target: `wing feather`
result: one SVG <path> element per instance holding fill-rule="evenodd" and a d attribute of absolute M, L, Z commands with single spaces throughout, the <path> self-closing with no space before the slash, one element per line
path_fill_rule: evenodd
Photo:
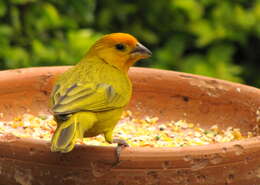
<path fill-rule="evenodd" d="M 60 89 L 59 84 L 54 88 L 53 97 L 53 102 L 52 111 L 56 114 L 67 114 L 74 113 L 80 111 L 102 111 L 109 110 L 122 107 L 126 104 L 128 100 L 123 96 L 116 92 L 115 88 L 111 85 L 103 83 L 96 84 L 92 83 L 81 84 L 77 83 L 79 84 L 74 84 L 70 86 L 70 87 L 66 89 L 64 94 L 61 94 L 59 90 Z"/>

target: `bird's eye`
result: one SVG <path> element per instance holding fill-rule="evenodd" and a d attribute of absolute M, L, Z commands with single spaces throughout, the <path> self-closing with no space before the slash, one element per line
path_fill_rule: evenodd
<path fill-rule="evenodd" d="M 117 44 L 115 45 L 116 49 L 121 51 L 125 50 L 125 46 L 122 44 Z"/>

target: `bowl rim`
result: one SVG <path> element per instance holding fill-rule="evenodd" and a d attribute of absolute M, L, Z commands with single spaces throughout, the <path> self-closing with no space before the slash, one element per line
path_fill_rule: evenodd
<path fill-rule="evenodd" d="M 122 160 L 149 161 L 152 159 L 155 160 L 162 161 L 169 160 L 175 158 L 180 158 L 187 155 L 193 155 L 198 156 L 206 153 L 209 154 L 223 153 L 223 149 L 227 149 L 228 153 L 233 156 L 236 156 L 236 146 L 242 146 L 244 153 L 248 153 L 252 151 L 260 151 L 260 136 L 255 137 L 224 143 L 209 144 L 205 145 L 195 146 L 173 147 L 155 147 L 151 148 L 143 147 L 128 147 L 123 149 L 121 155 Z M 163 76 L 166 72 L 169 75 L 180 75 L 188 77 L 193 77 L 205 80 L 213 80 L 225 85 L 234 86 L 242 88 L 246 91 L 252 92 L 260 96 L 260 89 L 246 85 L 227 81 L 214 78 L 180 72 L 171 71 L 167 70 L 153 69 L 137 67 L 132 67 L 130 73 L 140 72 L 151 73 L 159 73 Z M 55 71 L 63 71 L 71 66 L 52 66 L 50 67 L 36 67 L 24 68 L 8 70 L 0 71 L 0 76 L 4 78 L 0 78 L 0 82 L 12 78 L 16 78 L 18 75 L 23 74 L 33 77 L 38 75 L 51 73 Z M 34 144 L 40 146 L 44 148 L 45 152 L 49 152 L 46 146 L 50 146 L 50 141 L 48 141 L 37 139 L 23 138 L 19 138 L 17 141 L 25 147 L 33 143 Z M 81 150 L 81 152 L 87 151 L 94 148 L 98 152 L 104 151 L 104 149 L 108 151 L 115 150 L 115 146 L 104 146 L 82 145 L 77 145 L 74 150 Z M 6 144 L 6 139 L 2 139 L 0 136 L 0 145 Z M 12 145 L 13 141 L 8 144 Z"/>

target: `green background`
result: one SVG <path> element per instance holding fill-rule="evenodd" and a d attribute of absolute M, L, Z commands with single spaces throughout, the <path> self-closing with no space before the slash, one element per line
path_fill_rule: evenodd
<path fill-rule="evenodd" d="M 133 34 L 146 46 L 154 52 L 151 59 L 139 62 L 138 66 L 143 66 L 181 71 L 214 77 L 260 87 L 260 0 L 161 0 L 155 1 L 141 0 L 43 0 L 0 0 L 0 70 L 34 66 L 67 65 L 75 64 L 92 44 L 97 39 L 104 34 L 114 32 L 125 32 Z"/>

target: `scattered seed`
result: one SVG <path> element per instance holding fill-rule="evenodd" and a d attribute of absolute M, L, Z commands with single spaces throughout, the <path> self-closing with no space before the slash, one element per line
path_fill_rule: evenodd
<path fill-rule="evenodd" d="M 229 127 L 222 131 L 217 125 L 213 125 L 210 129 L 203 129 L 197 124 L 187 122 L 183 120 L 161 123 L 157 117 L 150 117 L 148 116 L 143 119 L 134 118 L 131 111 L 125 111 L 122 116 L 122 118 L 114 130 L 114 136 L 118 138 L 123 139 L 131 146 L 154 147 L 177 147 L 201 145 L 209 144 L 218 142 L 220 143 L 233 141 L 253 137 L 252 132 L 248 132 L 248 136 L 242 135 L 239 128 L 235 128 Z M 0 136 L 11 134 L 17 137 L 24 138 L 30 137 L 35 139 L 50 140 L 56 128 L 56 123 L 54 120 L 52 115 L 44 115 L 34 116 L 29 114 L 25 114 L 21 117 L 17 117 L 8 122 L 0 122 Z M 78 140 L 79 144 L 97 145 L 106 146 L 111 144 L 107 143 L 102 135 L 98 135 L 97 137 L 85 138 L 82 140 Z"/>

